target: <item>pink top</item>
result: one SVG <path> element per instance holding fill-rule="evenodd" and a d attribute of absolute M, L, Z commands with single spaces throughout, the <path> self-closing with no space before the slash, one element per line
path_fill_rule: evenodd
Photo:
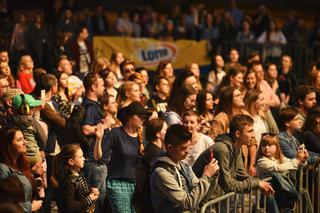
<path fill-rule="evenodd" d="M 280 100 L 279 98 L 267 82 L 268 81 L 262 80 L 259 85 L 261 91 L 264 98 L 266 104 L 267 104 L 271 107 L 278 107 L 280 104 Z"/>

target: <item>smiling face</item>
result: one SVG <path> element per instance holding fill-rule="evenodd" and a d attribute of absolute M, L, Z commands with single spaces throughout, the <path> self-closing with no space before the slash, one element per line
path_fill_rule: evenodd
<path fill-rule="evenodd" d="M 247 75 L 245 80 L 246 82 L 246 84 L 249 90 L 250 89 L 255 88 L 257 82 L 255 81 L 257 81 L 256 76 L 254 72 L 251 73 Z"/>
<path fill-rule="evenodd" d="M 187 127 L 189 131 L 193 133 L 198 131 L 199 126 L 198 117 L 195 115 L 186 115 L 188 116 L 184 116 L 183 121 L 183 125 Z"/>
<path fill-rule="evenodd" d="M 230 78 L 231 86 L 238 88 L 241 88 L 243 83 L 243 74 L 244 73 L 240 72 L 238 73 L 234 76 L 231 76 Z"/>
<path fill-rule="evenodd" d="M 234 89 L 233 96 L 233 107 L 238 108 L 242 108 L 244 105 L 242 92 L 241 94 L 240 90 L 236 89 L 235 91 Z"/>

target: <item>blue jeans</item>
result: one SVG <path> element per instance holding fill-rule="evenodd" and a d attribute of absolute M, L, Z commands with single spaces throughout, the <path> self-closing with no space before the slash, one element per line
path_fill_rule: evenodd
<path fill-rule="evenodd" d="M 85 162 L 84 168 L 83 169 L 84 175 L 88 183 L 89 187 L 99 188 L 100 195 L 96 203 L 95 213 L 100 213 L 105 212 L 103 208 L 103 203 L 106 196 L 106 186 L 107 170 L 107 166 L 104 164 L 99 164 L 92 162 Z"/>

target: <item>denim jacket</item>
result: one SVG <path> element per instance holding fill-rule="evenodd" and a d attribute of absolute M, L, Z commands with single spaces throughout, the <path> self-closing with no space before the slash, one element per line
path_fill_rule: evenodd
<path fill-rule="evenodd" d="M 297 154 L 297 150 L 300 145 L 299 141 L 293 136 L 290 137 L 286 132 L 283 131 L 279 133 L 279 140 L 282 152 L 286 157 L 291 159 L 295 158 Z M 307 162 L 312 164 L 313 163 L 317 162 L 320 156 L 320 154 L 309 151 L 308 150 L 309 156 L 309 157 L 307 160 Z"/>
<path fill-rule="evenodd" d="M 1 163 L 0 164 L 0 179 L 4 179 L 5 178 L 14 176 L 18 178 L 22 184 L 23 185 L 25 198 L 25 202 L 21 204 L 22 208 L 23 208 L 24 212 L 28 212 L 28 213 L 32 211 L 32 207 L 31 203 L 32 197 L 32 186 L 30 182 L 26 176 L 22 173 L 13 169 L 5 164 Z"/>

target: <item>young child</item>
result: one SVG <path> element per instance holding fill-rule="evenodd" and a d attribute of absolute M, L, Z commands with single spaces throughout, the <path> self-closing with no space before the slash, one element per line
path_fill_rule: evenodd
<path fill-rule="evenodd" d="M 35 82 L 33 78 L 33 70 L 34 66 L 33 61 L 30 55 L 23 55 L 22 57 L 21 55 L 20 61 L 18 75 L 18 79 L 21 88 L 24 93 L 29 94 L 34 90 L 35 86 Z"/>
<path fill-rule="evenodd" d="M 279 142 L 279 139 L 277 135 L 272 133 L 266 133 L 261 135 L 262 136 L 258 152 L 257 153 L 256 165 L 258 174 L 260 178 L 264 178 L 269 176 L 270 172 L 276 172 L 283 173 L 290 170 L 297 170 L 299 165 L 307 160 L 308 156 L 308 151 L 301 146 L 297 152 L 296 157 L 292 159 L 285 157 L 282 153 Z"/>
<path fill-rule="evenodd" d="M 279 115 L 279 119 L 278 126 L 280 131 L 279 136 L 279 141 L 281 149 L 285 157 L 292 159 L 296 157 L 298 148 L 299 148 L 300 144 L 298 140 L 294 135 L 296 132 L 300 130 L 302 125 L 302 121 L 299 114 L 299 110 L 295 108 L 291 107 L 289 107 L 281 110 L 280 109 Z M 320 157 L 319 159 L 320 154 L 309 151 L 308 152 L 309 156 L 307 160 L 308 163 L 314 163 L 319 162 Z"/>
<path fill-rule="evenodd" d="M 199 131 L 200 123 L 199 125 L 200 119 L 199 115 L 195 112 L 190 110 L 186 112 L 183 116 L 183 125 L 187 127 L 190 132 L 192 133 L 192 137 L 189 149 L 189 151 L 185 160 L 184 161 L 192 167 L 194 163 L 200 154 L 209 147 L 214 144 L 213 140 L 209 137 L 205 135 L 200 132 Z"/>
<path fill-rule="evenodd" d="M 83 175 L 80 170 L 84 165 L 84 160 L 83 153 L 81 149 L 79 144 L 69 144 L 64 146 L 59 154 L 55 157 L 54 162 L 54 166 L 52 180 L 53 184 L 58 187 L 58 191 L 61 195 L 61 204 L 57 203 L 59 208 L 59 212 L 78 212 L 94 212 L 95 206 L 95 202 L 99 196 L 99 192 L 97 188 L 92 188 L 90 189 Z"/>
<path fill-rule="evenodd" d="M 299 199 L 299 195 L 289 177 L 283 174 L 284 172 L 292 170 L 297 170 L 299 165 L 305 162 L 308 157 L 308 153 L 303 146 L 299 147 L 296 157 L 293 159 L 286 158 L 282 153 L 280 148 L 279 139 L 276 134 L 268 133 L 262 134 L 262 136 L 258 152 L 257 153 L 256 163 L 257 171 L 259 178 L 265 178 L 271 175 L 272 179 L 272 186 L 276 189 L 274 197 L 270 195 L 267 199 L 267 212 L 277 212 L 277 208 L 282 208 L 290 211 L 294 208 L 295 202 Z"/>

